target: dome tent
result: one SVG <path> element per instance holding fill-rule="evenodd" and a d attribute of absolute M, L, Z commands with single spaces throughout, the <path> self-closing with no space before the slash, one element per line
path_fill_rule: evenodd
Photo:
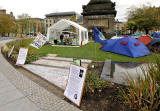
<path fill-rule="evenodd" d="M 125 37 L 118 39 L 102 40 L 100 38 L 100 33 L 99 35 L 100 31 L 95 27 L 94 28 L 94 32 L 95 42 L 97 42 L 101 44 L 102 46 L 102 50 L 105 51 L 111 52 L 127 56 L 132 57 L 140 57 L 145 56 L 150 54 L 150 52 L 146 46 L 138 40 L 130 37 Z"/>
<path fill-rule="evenodd" d="M 149 44 L 152 39 L 150 36 L 142 36 L 137 39 L 140 41 L 145 45 Z"/>
<path fill-rule="evenodd" d="M 48 39 L 52 37 L 58 39 L 59 39 L 60 35 L 63 31 L 64 30 L 70 27 L 71 26 L 76 27 L 74 28 L 78 29 L 78 33 L 77 35 L 79 36 L 75 37 L 73 37 L 77 39 L 76 45 L 81 45 L 81 41 L 83 45 L 88 43 L 88 31 L 87 29 L 72 21 L 67 20 L 65 19 L 61 19 L 61 20 L 54 24 L 50 27 L 48 28 L 47 35 L 47 40 L 50 40 Z"/>

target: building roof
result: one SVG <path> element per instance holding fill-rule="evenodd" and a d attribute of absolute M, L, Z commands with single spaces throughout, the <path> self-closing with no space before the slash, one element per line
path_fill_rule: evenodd
<path fill-rule="evenodd" d="M 39 18 L 30 18 L 32 19 L 41 20 L 41 21 L 45 19 Z"/>
<path fill-rule="evenodd" d="M 70 12 L 60 12 L 47 14 L 44 16 L 48 17 L 52 17 L 55 16 L 53 17 L 58 16 L 67 16 L 76 15 L 80 16 L 81 15 L 73 11 Z"/>

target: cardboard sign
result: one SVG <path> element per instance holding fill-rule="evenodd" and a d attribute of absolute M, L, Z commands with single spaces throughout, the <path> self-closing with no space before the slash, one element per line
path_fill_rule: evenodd
<path fill-rule="evenodd" d="M 74 65 L 71 64 L 70 68 L 70 72 L 68 81 L 64 94 L 65 98 L 66 97 L 74 103 L 79 106 L 80 106 L 81 99 L 82 97 L 84 84 L 86 76 L 86 70 L 85 68 Z"/>
<path fill-rule="evenodd" d="M 12 46 L 12 47 L 9 54 L 8 53 L 8 57 L 10 57 L 12 53 L 15 46 Z"/>
<path fill-rule="evenodd" d="M 42 47 L 46 42 L 47 41 L 47 37 L 43 35 L 40 33 L 38 33 L 37 38 L 36 36 L 35 40 L 29 45 L 32 46 L 38 49 Z"/>
<path fill-rule="evenodd" d="M 28 51 L 28 48 L 20 48 L 17 60 L 16 65 L 24 65 L 24 63 L 25 63 Z"/>

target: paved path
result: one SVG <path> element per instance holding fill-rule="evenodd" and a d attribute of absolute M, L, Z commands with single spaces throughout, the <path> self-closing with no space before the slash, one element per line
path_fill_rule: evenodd
<path fill-rule="evenodd" d="M 4 58 L 0 51 L 0 111 L 79 111 L 79 109 L 58 97 L 54 94 L 48 91 L 42 87 L 32 81 L 19 72 L 10 65 Z M 0 47 L 1 47 L 3 43 L 7 42 L 9 40 L 2 40 L 4 41 L 0 41 Z"/>

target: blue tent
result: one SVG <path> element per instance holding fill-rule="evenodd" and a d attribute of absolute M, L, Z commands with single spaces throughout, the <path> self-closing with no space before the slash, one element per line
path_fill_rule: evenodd
<path fill-rule="evenodd" d="M 142 43 L 136 39 L 134 38 L 129 37 L 125 37 L 118 39 L 102 40 L 100 40 L 98 32 L 99 30 L 96 28 L 94 28 L 95 43 L 96 42 L 100 42 L 98 43 L 102 44 L 102 50 L 105 51 L 113 52 L 118 54 L 125 55 L 131 57 L 141 57 L 147 55 L 151 54 L 150 53 L 150 52 L 146 46 Z"/>
<path fill-rule="evenodd" d="M 160 32 L 153 32 L 155 33 L 151 34 L 151 36 L 156 38 L 160 38 Z"/>

